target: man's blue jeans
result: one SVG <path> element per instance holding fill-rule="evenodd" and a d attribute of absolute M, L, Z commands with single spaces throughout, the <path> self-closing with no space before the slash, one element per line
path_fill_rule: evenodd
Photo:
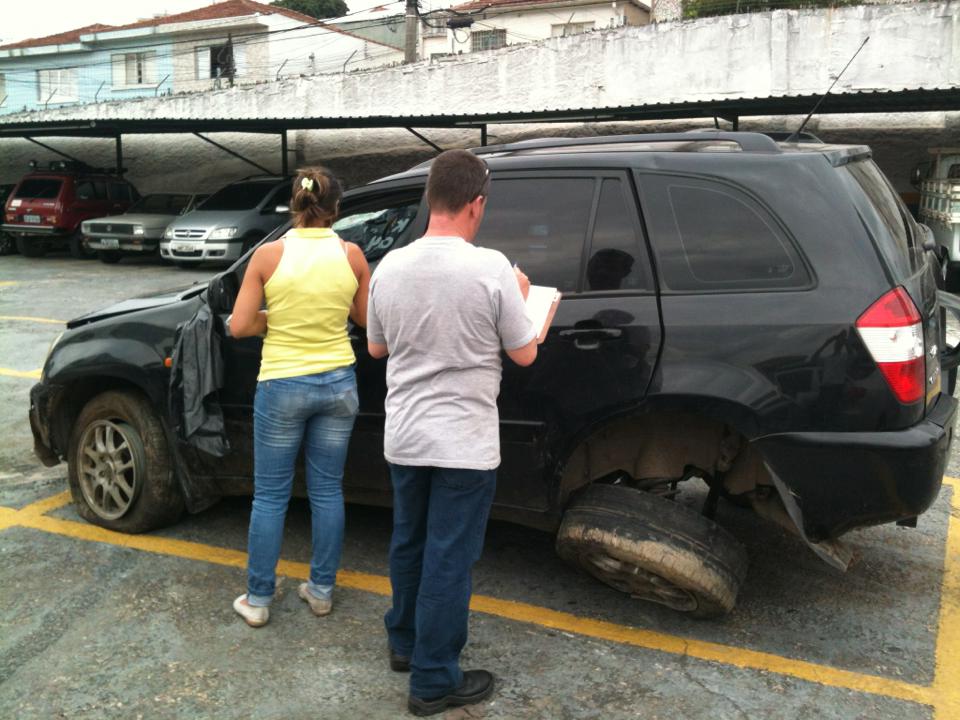
<path fill-rule="evenodd" d="M 385 621 L 390 647 L 399 654 L 411 657 L 410 693 L 416 697 L 430 699 L 445 695 L 460 685 L 463 677 L 458 658 L 467 640 L 468 610 L 472 589 L 471 570 L 481 554 L 486 526 L 495 490 L 496 471 L 404 466 L 390 464 L 393 489 L 393 533 L 390 552 L 390 570 L 394 605 L 386 614 Z"/>
<path fill-rule="evenodd" d="M 343 543 L 344 515 L 342 480 L 348 445 L 358 407 L 355 373 L 352 366 L 312 375 L 258 382 L 254 404 L 254 461 L 255 489 L 248 536 L 248 601 L 251 606 L 269 606 L 275 592 L 276 566 L 280 555 L 285 517 L 292 490 L 296 459 L 303 442 L 306 470 L 306 483 L 312 518 L 312 555 L 308 588 L 316 597 L 330 597 L 334 585 Z"/>

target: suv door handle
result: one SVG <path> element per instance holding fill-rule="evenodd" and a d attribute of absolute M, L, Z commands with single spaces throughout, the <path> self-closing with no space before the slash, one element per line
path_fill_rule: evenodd
<path fill-rule="evenodd" d="M 602 327 L 580 328 L 576 328 L 562 330 L 558 333 L 561 338 L 574 338 L 574 345 L 577 349 L 586 350 L 593 350 L 599 348 L 600 342 L 615 339 L 622 336 L 622 330 L 618 328 L 606 328 Z"/>

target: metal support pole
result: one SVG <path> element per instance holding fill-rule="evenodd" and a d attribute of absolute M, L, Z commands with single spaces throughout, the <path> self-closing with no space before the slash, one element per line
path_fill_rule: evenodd
<path fill-rule="evenodd" d="M 739 116 L 735 115 L 732 120 L 732 128 L 735 132 L 739 130 Z"/>
<path fill-rule="evenodd" d="M 282 167 L 282 175 L 286 177 L 289 173 L 288 152 L 288 138 L 287 131 L 285 128 L 281 133 L 281 145 Z"/>
<path fill-rule="evenodd" d="M 234 151 L 199 133 L 195 132 L 195 136 L 232 156 L 237 158 L 248 164 L 253 166 L 260 170 L 264 173 L 270 175 L 275 174 L 266 168 Z"/>
<path fill-rule="evenodd" d="M 419 19 L 418 14 L 417 0 L 406 0 L 405 25 L 405 53 L 404 64 L 416 62 L 417 58 L 418 28 Z"/>
<path fill-rule="evenodd" d="M 65 153 L 54 148 L 29 136 L 24 136 L 25 139 L 52 152 L 65 158 L 76 162 L 83 163 L 83 161 L 66 153 Z"/>
<path fill-rule="evenodd" d="M 481 146 L 484 147 L 487 145 L 488 138 L 487 137 L 487 125 L 483 124 L 480 128 L 481 132 L 481 136 L 480 141 Z"/>
<path fill-rule="evenodd" d="M 122 136 L 119 132 L 115 137 L 116 170 L 118 174 L 122 175 L 124 171 L 123 164 Z"/>
<path fill-rule="evenodd" d="M 436 150 L 438 153 L 443 152 L 443 148 L 442 148 L 431 141 L 427 138 L 410 127 L 405 128 L 412 134 L 416 137 Z"/>

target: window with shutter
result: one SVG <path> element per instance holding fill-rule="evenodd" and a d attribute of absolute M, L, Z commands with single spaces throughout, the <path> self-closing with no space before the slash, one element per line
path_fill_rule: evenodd
<path fill-rule="evenodd" d="M 209 46 L 200 46 L 195 49 L 195 66 L 196 74 L 195 76 L 197 80 L 207 80 L 211 78 L 211 61 L 210 63 L 211 49 Z"/>

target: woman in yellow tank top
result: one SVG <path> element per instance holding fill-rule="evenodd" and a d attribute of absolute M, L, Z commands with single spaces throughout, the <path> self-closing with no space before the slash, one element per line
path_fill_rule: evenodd
<path fill-rule="evenodd" d="M 228 328 L 235 337 L 265 334 L 254 408 L 254 495 L 248 538 L 248 592 L 235 599 L 233 607 L 253 628 L 266 624 L 275 588 L 275 570 L 280 554 L 284 521 L 293 485 L 295 462 L 302 443 L 305 449 L 306 478 L 312 518 L 312 555 L 309 582 L 300 584 L 298 593 L 316 615 L 327 615 L 332 608 L 332 594 L 342 546 L 344 521 L 342 478 L 347 449 L 358 407 L 354 357 L 347 330 L 347 317 L 365 328 L 370 270 L 360 247 L 342 241 L 330 227 L 337 215 L 341 191 L 338 181 L 324 168 L 301 169 L 294 181 L 291 206 L 295 225 L 281 239 L 259 246 L 248 264 Z"/>

